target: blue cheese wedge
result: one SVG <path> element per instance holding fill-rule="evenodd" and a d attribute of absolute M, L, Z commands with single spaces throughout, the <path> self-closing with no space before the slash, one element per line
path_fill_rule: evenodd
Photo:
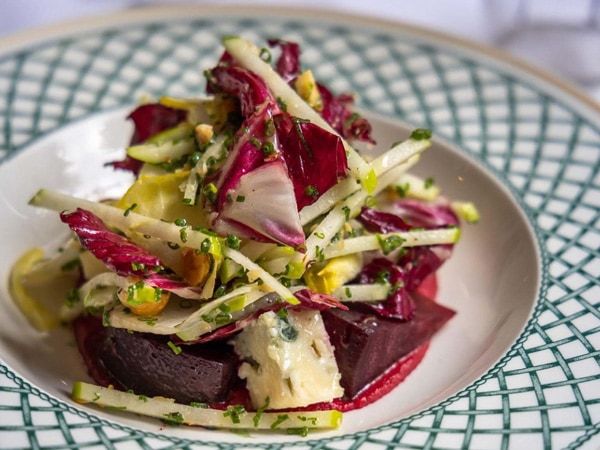
<path fill-rule="evenodd" d="M 241 365 L 238 374 L 246 383 L 253 406 L 257 408 L 266 407 L 276 409 L 300 407 L 320 402 L 330 401 L 343 395 L 343 390 L 339 382 L 341 377 L 334 355 L 333 349 L 319 312 L 308 310 L 290 311 L 282 310 L 277 313 L 270 311 L 263 314 L 239 334 L 233 341 L 235 350 L 244 361 Z"/>

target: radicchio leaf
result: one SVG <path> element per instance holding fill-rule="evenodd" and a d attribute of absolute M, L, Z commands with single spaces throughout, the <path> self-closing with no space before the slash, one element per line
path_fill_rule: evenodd
<path fill-rule="evenodd" d="M 278 39 L 268 40 L 268 44 L 272 47 L 278 46 L 280 48 L 281 52 L 275 66 L 277 73 L 287 82 L 289 82 L 298 76 L 300 72 L 300 48 L 297 43 Z"/>
<path fill-rule="evenodd" d="M 76 211 L 69 213 L 63 211 L 60 215 L 61 220 L 69 226 L 79 239 L 83 248 L 88 250 L 109 268 L 121 276 L 145 277 L 149 271 L 164 269 L 160 259 L 131 242 L 126 238 L 112 231 L 94 214 L 79 207 Z"/>
<path fill-rule="evenodd" d="M 193 341 L 184 341 L 180 342 L 176 337 L 172 338 L 173 342 L 187 344 L 200 344 L 208 342 L 226 339 L 232 336 L 243 329 L 250 324 L 264 312 L 270 309 L 265 308 L 264 310 L 258 310 L 253 312 L 247 316 L 237 320 L 236 321 L 218 328 L 204 335 Z"/>
<path fill-rule="evenodd" d="M 386 207 L 387 211 L 401 217 L 411 228 L 421 228 L 430 229 L 441 228 L 449 226 L 458 226 L 460 222 L 448 203 L 426 203 L 412 199 L 402 199 L 392 203 L 391 205 Z"/>
<path fill-rule="evenodd" d="M 348 94 L 343 94 L 336 96 L 324 85 L 318 83 L 318 87 L 322 101 L 323 108 L 321 112 L 322 117 L 343 137 L 349 139 L 354 139 L 374 144 L 375 142 L 371 135 L 372 128 L 368 120 L 353 112 L 352 108 L 354 100 L 352 96 Z"/>
<path fill-rule="evenodd" d="M 310 122 L 293 119 L 291 124 L 284 128 L 281 125 L 277 132 L 281 135 L 282 149 L 282 155 L 288 167 L 289 175 L 293 182 L 297 205 L 299 209 L 314 202 L 323 193 L 336 184 L 339 180 L 347 175 L 348 168 L 345 150 L 339 137 Z"/>
<path fill-rule="evenodd" d="M 142 165 L 143 167 L 143 162 L 133 158 L 127 154 L 124 159 L 119 161 L 113 161 L 106 164 L 109 165 L 116 169 L 132 172 L 135 176 L 140 172 Z"/>
<path fill-rule="evenodd" d="M 403 249 L 396 263 L 388 258 L 376 258 L 366 265 L 358 278 L 359 283 L 389 282 L 392 287 L 390 294 L 385 301 L 374 303 L 364 303 L 365 307 L 373 310 L 383 317 L 390 317 L 407 320 L 411 320 L 414 309 L 411 299 L 411 293 L 417 291 L 426 280 L 435 273 L 450 256 L 452 252 L 452 245 L 439 245 L 435 246 L 416 246 Z"/>
<path fill-rule="evenodd" d="M 89 211 L 79 208 L 72 212 L 61 212 L 60 217 L 77 236 L 83 248 L 88 250 L 108 268 L 123 277 L 133 277 L 143 279 L 149 286 L 167 291 L 174 292 L 183 297 L 190 298 L 197 298 L 201 291 L 179 280 L 156 271 L 163 271 L 164 267 L 160 259 L 130 241 L 125 237 L 109 229 L 100 218 Z"/>
<path fill-rule="evenodd" d="M 137 107 L 128 117 L 133 121 L 135 128 L 131 141 L 132 145 L 140 143 L 145 141 L 158 133 L 174 127 L 187 119 L 187 110 L 173 108 L 157 103 L 149 103 Z"/>
<path fill-rule="evenodd" d="M 259 167 L 267 161 L 277 158 L 277 154 L 266 154 L 262 148 L 266 145 L 271 146 L 276 151 L 279 146 L 274 128 L 271 132 L 268 127 L 274 126 L 274 118 L 273 103 L 263 103 L 251 116 L 246 119 L 234 138 L 234 143 L 223 166 L 217 174 L 216 181 L 217 195 L 216 209 L 220 209 L 228 199 L 228 193 L 236 186 L 243 175 Z"/>
<path fill-rule="evenodd" d="M 155 135 L 161 132 L 174 127 L 187 119 L 187 110 L 171 108 L 157 103 L 150 103 L 139 106 L 131 112 L 128 118 L 132 120 L 134 124 L 134 131 L 129 144 L 134 145 L 143 142 Z M 143 164 L 143 163 L 127 155 L 123 160 L 109 163 L 113 168 L 130 171 L 137 175 Z"/>
<path fill-rule="evenodd" d="M 213 228 L 220 234 L 235 234 L 241 237 L 277 242 L 296 247 L 304 243 L 305 237 L 300 220 L 293 185 L 284 162 L 281 158 L 273 113 L 277 106 L 270 102 L 264 102 L 250 117 L 245 120 L 240 131 L 235 135 L 234 143 L 227 160 L 215 177 L 217 192 L 212 221 Z"/>
<path fill-rule="evenodd" d="M 410 319 L 412 312 L 409 292 L 417 290 L 424 280 L 436 272 L 452 253 L 453 244 L 430 246 L 419 246 L 403 248 L 398 254 L 398 260 L 394 262 L 388 258 L 376 258 L 370 264 L 366 266 L 360 278 L 361 282 L 372 282 L 385 273 L 388 280 L 395 288 L 385 301 L 367 305 L 383 316 Z M 390 233 L 409 230 L 413 228 L 425 228 L 429 229 L 456 225 L 458 220 L 447 204 L 425 204 L 421 202 L 409 199 L 396 202 L 385 212 L 364 207 L 357 219 L 368 231 L 376 233 Z"/>
<path fill-rule="evenodd" d="M 437 271 L 441 266 L 449 257 L 452 251 L 452 246 L 445 246 L 419 246 L 406 248 L 396 264 L 401 267 L 405 274 L 405 288 L 410 291 L 417 290 L 424 280 Z"/>
<path fill-rule="evenodd" d="M 360 304 L 375 311 L 383 317 L 390 317 L 402 320 L 410 320 L 414 312 L 414 304 L 406 288 L 406 284 L 408 276 L 407 272 L 400 266 L 385 258 L 376 258 L 364 267 L 362 272 L 359 276 L 359 283 L 370 283 L 385 282 L 391 284 L 391 290 L 389 296 L 385 301 Z"/>
<path fill-rule="evenodd" d="M 262 79 L 254 73 L 242 68 L 238 66 L 227 66 L 219 65 L 211 70 L 213 90 L 215 87 L 220 91 L 235 97 L 239 100 L 242 114 L 246 118 L 255 112 L 257 108 L 266 102 L 277 106 L 276 100 L 271 93 Z"/>
<path fill-rule="evenodd" d="M 347 162 L 345 150 L 339 137 L 310 122 L 293 118 L 283 111 L 262 79 L 253 73 L 234 64 L 225 57 L 222 62 L 210 71 L 209 80 L 212 89 L 235 97 L 239 100 L 244 122 L 235 137 L 233 146 L 226 162 L 214 178 L 217 191 L 212 222 L 218 233 L 234 233 L 242 237 L 273 241 L 295 246 L 304 244 L 304 236 L 299 219 L 298 210 L 314 201 L 347 174 Z M 265 187 L 256 180 L 253 173 L 267 164 L 280 164 L 283 160 L 287 180 L 274 177 L 278 189 L 263 189 L 261 201 L 252 206 L 236 204 L 235 200 L 257 191 L 247 189 L 247 185 Z M 299 49 L 296 44 L 280 41 L 272 42 L 282 48 L 281 70 L 291 74 L 297 71 Z M 291 180 L 295 201 L 287 200 L 287 184 Z M 278 173 L 269 170 L 271 176 Z M 259 207 L 268 204 L 267 208 Z"/>
<path fill-rule="evenodd" d="M 251 237 L 264 241 L 272 241 L 295 247 L 305 244 L 305 237 L 297 209 L 294 195 L 293 186 L 288 176 L 284 162 L 280 159 L 276 159 L 241 176 L 236 186 L 228 191 L 229 199 L 220 207 L 220 211 L 213 224 L 214 229 L 220 234 L 235 234 L 241 237 Z"/>
<path fill-rule="evenodd" d="M 328 88 L 322 84 L 318 84 L 318 88 L 322 99 L 323 107 L 321 114 L 324 119 L 342 136 L 349 139 L 354 139 L 374 144 L 375 142 L 371 135 L 371 126 L 368 120 L 353 112 L 352 108 L 354 100 L 352 96 L 348 94 L 342 94 L 338 96 L 334 96 Z M 288 83 L 293 82 L 300 73 L 301 69 L 300 56 L 300 48 L 297 43 L 278 39 L 273 39 L 268 42 L 271 47 L 277 46 L 281 49 L 281 53 L 275 65 L 276 72 Z"/>
<path fill-rule="evenodd" d="M 410 199 L 404 199 L 393 203 L 384 211 L 363 207 L 357 219 L 368 231 L 374 233 L 391 233 L 410 230 L 416 228 L 432 229 L 458 225 L 458 219 L 448 204 L 442 203 L 435 203 L 426 204 L 422 202 Z M 450 257 L 454 244 L 444 244 L 432 246 L 420 246 L 404 248 L 397 263 L 410 273 L 407 288 L 414 291 L 428 275 L 433 273 Z"/>
<path fill-rule="evenodd" d="M 367 207 L 363 207 L 360 213 L 357 217 L 357 219 L 363 226 L 366 230 L 372 233 L 390 233 L 402 231 L 407 231 L 412 228 L 398 215 L 372 208 Z"/>
<path fill-rule="evenodd" d="M 318 293 L 306 288 L 295 292 L 294 296 L 302 303 L 294 308 L 305 308 L 323 311 L 332 308 L 338 308 L 347 311 L 348 307 L 329 294 Z"/>

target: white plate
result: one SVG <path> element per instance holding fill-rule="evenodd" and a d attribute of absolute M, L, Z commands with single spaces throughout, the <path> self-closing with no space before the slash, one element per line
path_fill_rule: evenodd
<path fill-rule="evenodd" d="M 598 115 L 575 95 L 503 59 L 486 55 L 482 50 L 417 30 L 346 16 L 321 17 L 311 12 L 261 9 L 183 8 L 139 10 L 5 42 L 0 58 L 0 92 L 3 121 L 0 137 L 0 196 L 2 241 L 0 306 L 0 443 L 16 447 L 111 447 L 135 443 L 140 447 L 167 446 L 197 448 L 257 447 L 376 448 L 387 445 L 421 448 L 531 448 L 577 446 L 594 434 L 599 420 L 598 319 L 594 306 L 598 299 L 599 189 L 600 132 Z M 400 121 L 433 129 L 439 140 L 425 155 L 418 171 L 432 176 L 451 198 L 475 200 L 482 213 L 481 225 L 466 227 L 454 257 L 441 273 L 440 301 L 459 311 L 433 342 L 424 362 L 395 392 L 367 408 L 346 414 L 342 430 L 299 438 L 261 434 L 248 437 L 190 428 L 166 428 L 158 422 L 75 405 L 67 398 L 71 382 L 86 376 L 67 331 L 42 335 L 31 330 L 10 302 L 5 283 L 12 260 L 29 245 L 55 246 L 61 229 L 55 216 L 26 207 L 27 199 L 42 185 L 96 198 L 123 188 L 126 178 L 100 166 L 115 157 L 128 138 L 129 126 L 123 119 L 127 106 L 144 94 L 191 95 L 203 92 L 202 69 L 212 65 L 221 52 L 219 37 L 237 33 L 258 42 L 275 35 L 301 43 L 304 63 L 336 91 L 359 92 L 359 104 L 372 114 L 381 145 L 397 140 L 407 128 Z"/>

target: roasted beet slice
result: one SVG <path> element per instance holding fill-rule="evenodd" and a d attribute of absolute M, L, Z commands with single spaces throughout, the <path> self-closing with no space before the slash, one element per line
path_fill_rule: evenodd
<path fill-rule="evenodd" d="M 415 303 L 415 310 L 412 319 L 407 321 L 381 317 L 375 314 L 355 307 L 348 310 L 330 309 L 321 313 L 332 344 L 335 348 L 335 355 L 341 375 L 341 384 L 345 391 L 345 397 L 352 399 L 397 361 L 425 343 L 454 315 L 454 311 L 436 303 L 421 294 L 413 292 L 411 295 Z"/>
<path fill-rule="evenodd" d="M 106 337 L 107 328 L 103 326 L 101 318 L 97 316 L 87 315 L 81 315 L 73 321 L 73 329 L 78 348 L 89 374 L 95 382 L 103 386 L 107 386 L 111 384 L 119 384 L 116 380 L 112 379 L 98 359 L 99 350 L 104 344 Z"/>
<path fill-rule="evenodd" d="M 236 377 L 237 359 L 231 347 L 223 342 L 214 342 L 202 345 L 181 346 L 181 351 L 178 355 L 168 345 L 168 338 L 144 333 L 130 333 L 125 329 L 107 328 L 104 334 L 105 338 L 103 344 L 98 349 L 98 356 L 108 373 L 126 389 L 131 389 L 135 392 L 149 396 L 164 396 L 185 404 L 196 402 L 216 403 L 226 400 L 233 381 Z"/>

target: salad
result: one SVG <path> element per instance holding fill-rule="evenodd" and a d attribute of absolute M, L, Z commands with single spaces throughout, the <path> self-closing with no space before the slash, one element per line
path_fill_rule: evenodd
<path fill-rule="evenodd" d="M 48 257 L 40 248 L 30 249 L 15 262 L 9 283 L 13 299 L 33 325 L 44 331 L 65 323 L 72 327 L 80 353 L 95 384 L 77 380 L 72 387 L 73 400 L 161 418 L 167 422 L 222 428 L 281 429 L 304 435 L 310 428 L 337 428 L 344 412 L 366 406 L 389 392 L 415 368 L 424 356 L 430 339 L 456 312 L 435 302 L 437 269 L 449 258 L 459 238 L 461 221 L 477 222 L 477 211 L 471 203 L 446 200 L 431 179 L 422 179 L 407 172 L 431 144 L 431 131 L 419 129 L 378 156 L 370 157 L 357 151 L 357 145 L 375 146 L 370 123 L 354 110 L 352 95 L 336 95 L 301 66 L 299 45 L 274 38 L 262 50 L 240 37 L 224 38 L 224 53 L 214 67 L 206 70 L 206 96 L 199 98 L 164 97 L 138 105 L 129 116 L 135 128 L 123 159 L 110 164 L 117 170 L 131 171 L 134 181 L 120 198 L 91 200 L 41 188 L 29 204 L 58 212 L 70 232 L 62 248 Z"/>

